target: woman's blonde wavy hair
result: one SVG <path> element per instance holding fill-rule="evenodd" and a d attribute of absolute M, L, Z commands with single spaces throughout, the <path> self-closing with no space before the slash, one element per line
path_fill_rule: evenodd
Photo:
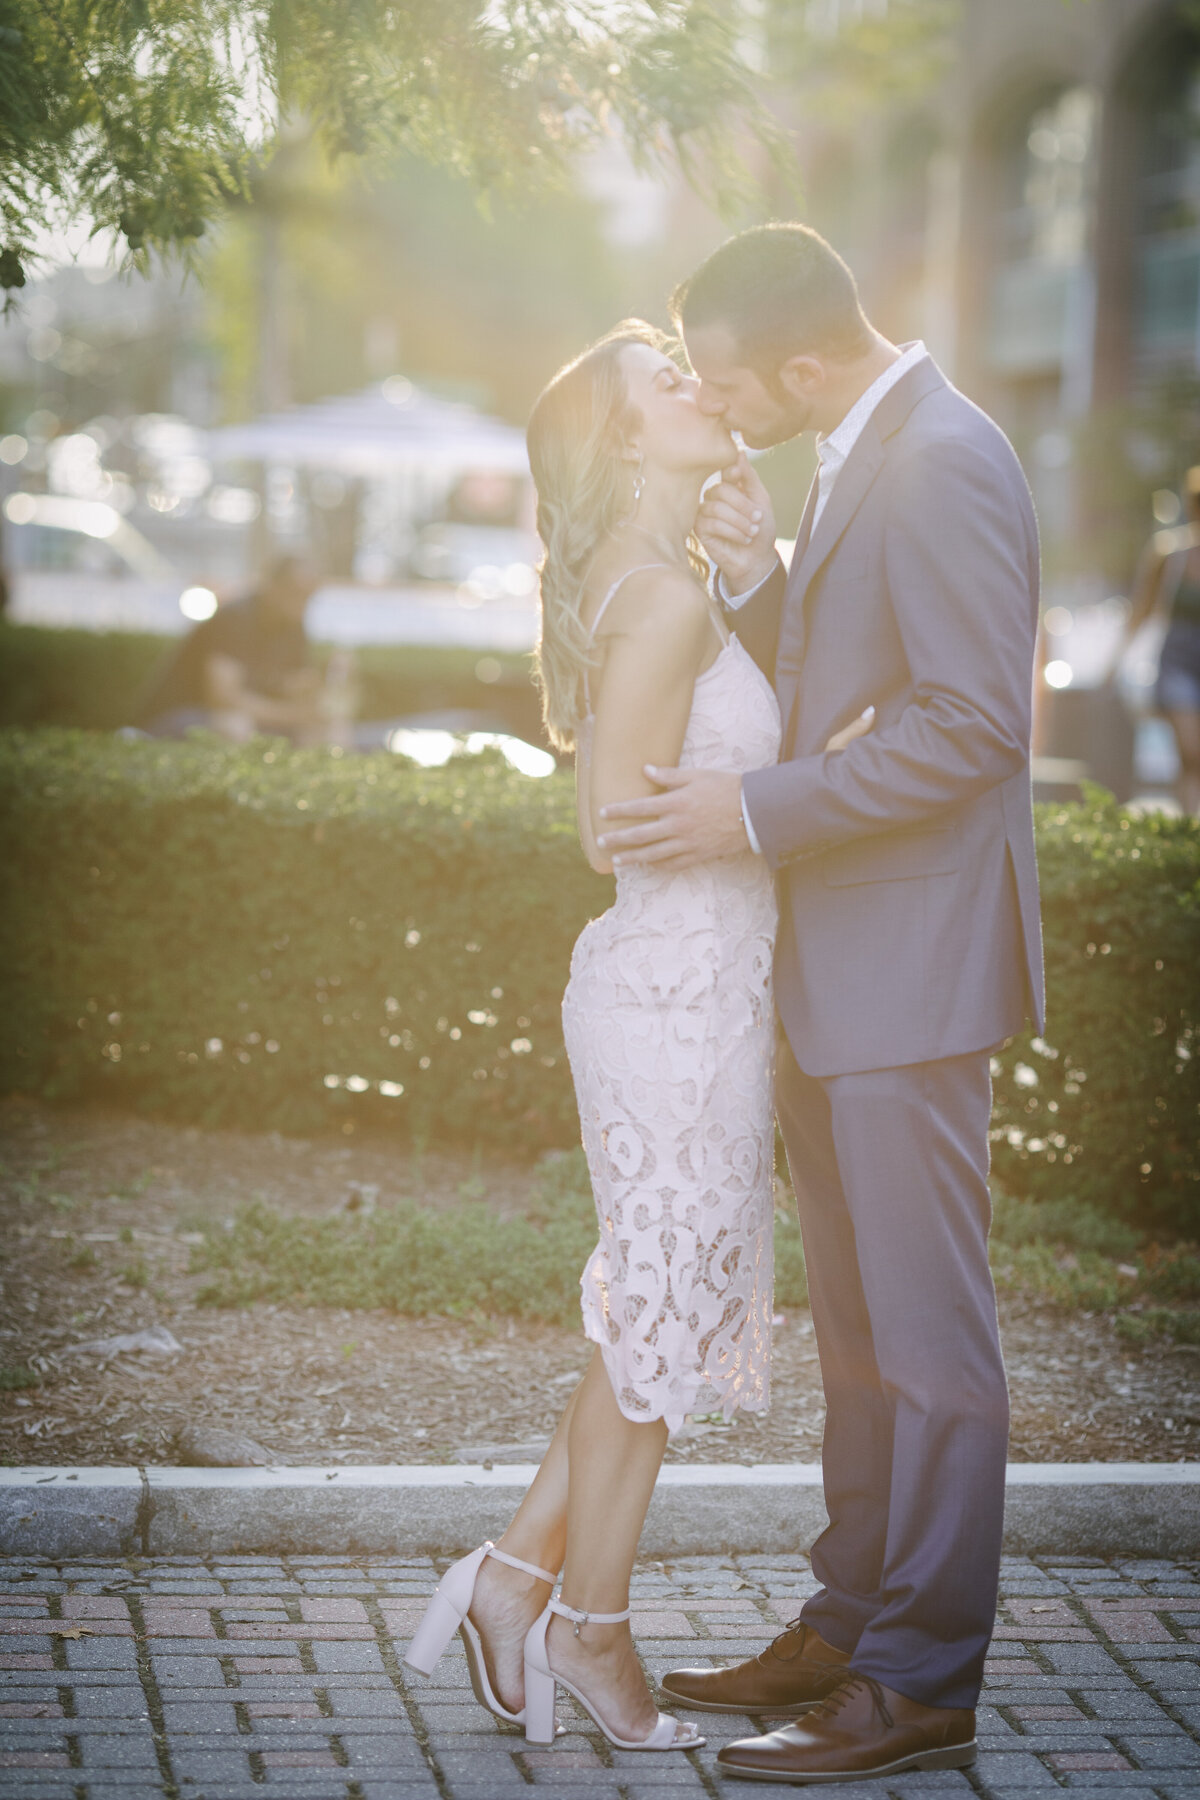
<path fill-rule="evenodd" d="M 550 740 L 558 749 L 572 750 L 586 709 L 584 673 L 596 662 L 582 618 L 583 595 L 598 549 L 633 510 L 633 471 L 625 456 L 642 417 L 630 403 L 619 358 L 628 345 L 645 344 L 672 355 L 676 341 L 641 319 L 623 321 L 556 374 L 534 404 L 527 431 L 528 452 L 537 493 L 537 529 L 545 550 L 540 567 L 541 630 L 535 656 L 535 672 L 542 694 L 544 724 Z"/>

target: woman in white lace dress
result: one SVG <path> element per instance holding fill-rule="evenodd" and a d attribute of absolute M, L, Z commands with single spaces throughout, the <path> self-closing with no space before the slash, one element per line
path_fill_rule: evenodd
<path fill-rule="evenodd" d="M 687 1749 L 703 1740 L 654 1708 L 628 1627 L 628 1587 L 636 1546 L 669 1433 L 696 1409 L 761 1412 L 767 1407 L 772 1299 L 773 1145 L 771 968 L 777 906 L 768 865 L 747 851 L 674 874 L 647 865 L 618 869 L 615 905 L 585 928 L 575 947 L 562 1015 L 599 1221 L 599 1243 L 582 1276 L 584 1326 L 597 1351 L 567 1406 L 539 1472 L 504 1536 L 449 1570 L 407 1655 L 411 1665 L 428 1672 L 456 1627 L 462 1631 L 476 1697 L 500 1717 L 523 1723 L 532 1742 L 552 1740 L 555 1682 L 574 1693 L 613 1742 L 624 1748 Z M 528 433 L 543 543 L 539 669 L 551 738 L 576 752 L 580 837 L 592 866 L 607 871 L 599 825 L 604 804 L 655 791 L 646 765 L 754 769 L 776 761 L 780 718 L 771 684 L 726 628 L 707 591 L 691 534 L 705 480 L 737 454 L 724 425 L 697 405 L 698 382 L 682 373 L 654 329 L 636 322 L 621 327 L 557 375 L 536 404 Z M 561 1599 L 549 1597 L 562 1569 Z"/>

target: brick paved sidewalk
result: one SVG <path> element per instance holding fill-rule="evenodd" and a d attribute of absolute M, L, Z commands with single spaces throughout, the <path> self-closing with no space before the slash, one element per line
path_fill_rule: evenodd
<path fill-rule="evenodd" d="M 473 1704 L 458 1643 L 430 1681 L 402 1670 L 399 1656 L 437 1573 L 429 1560 L 232 1557 L 206 1563 L 188 1559 L 58 1565 L 0 1561 L 1 1670 L 0 1796 L 7 1800 L 374 1800 L 502 1800 L 530 1790 L 583 1800 L 672 1800 L 763 1791 L 715 1775 L 718 1744 L 752 1729 L 745 1720 L 706 1717 L 708 1748 L 698 1753 L 650 1756 L 613 1752 L 568 1703 L 559 1707 L 569 1731 L 552 1750 L 526 1752 L 521 1732 L 499 1726 Z M 989 1800 L 1034 1800 L 1060 1787 L 1104 1796 L 1200 1800 L 1200 1567 L 1142 1560 L 1045 1562 L 1011 1559 L 1005 1565 L 1002 1608 L 980 1717 L 981 1756 L 974 1769 L 838 1787 L 847 1800 L 974 1793 Z M 635 1629 L 648 1669 L 740 1656 L 769 1637 L 814 1584 L 803 1557 L 694 1558 L 640 1568 L 634 1593 Z"/>

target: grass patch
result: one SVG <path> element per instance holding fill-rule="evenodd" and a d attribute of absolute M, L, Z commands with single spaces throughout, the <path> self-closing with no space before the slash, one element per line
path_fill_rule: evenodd
<path fill-rule="evenodd" d="M 1060 1244 L 1078 1252 L 1094 1253 L 1117 1261 L 1130 1258 L 1137 1254 L 1143 1241 L 1142 1234 L 1126 1222 L 1083 1202 L 1068 1198 L 1049 1201 L 1019 1200 L 1001 1192 L 995 1197 L 991 1245 L 1013 1248 L 1042 1243 Z"/>
<path fill-rule="evenodd" d="M 996 1200 L 990 1258 L 997 1284 L 1048 1301 L 1065 1309 L 1114 1314 L 1117 1333 L 1131 1345 L 1165 1337 L 1181 1343 L 1200 1343 L 1200 1245 L 1186 1241 L 1162 1245 L 1128 1224 L 1085 1203 L 1066 1198 L 1048 1202 L 1018 1200 L 1002 1194 Z"/>
<path fill-rule="evenodd" d="M 345 1309 L 379 1308 L 416 1316 L 498 1314 L 525 1320 L 562 1323 L 578 1319 L 580 1271 L 595 1245 L 595 1219 L 581 1153 L 549 1163 L 538 1170 L 528 1208 L 522 1217 L 502 1218 L 483 1202 L 469 1201 L 437 1212 L 404 1202 L 363 1217 L 343 1213 L 319 1219 L 288 1217 L 256 1200 L 238 1210 L 228 1229 L 206 1227 L 204 1245 L 194 1247 L 192 1267 L 210 1275 L 197 1297 L 201 1304 L 229 1307 L 264 1301 L 333 1306 Z"/>
<path fill-rule="evenodd" d="M 525 1320 L 568 1325 L 579 1322 L 579 1276 L 596 1243 L 595 1213 L 582 1151 L 573 1151 L 538 1168 L 524 1215 L 502 1218 L 483 1202 L 470 1200 L 439 1212 L 404 1203 L 361 1217 L 344 1213 L 317 1219 L 286 1216 L 256 1200 L 238 1210 L 228 1228 L 204 1225 L 204 1244 L 194 1247 L 192 1269 L 210 1276 L 196 1297 L 201 1304 L 237 1308 L 257 1301 L 332 1306 L 348 1309 L 380 1308 L 414 1316 L 496 1314 Z M 805 1305 L 807 1290 L 799 1230 L 792 1218 L 779 1218 L 776 1236 L 776 1305 Z"/>
<path fill-rule="evenodd" d="M 340 1212 L 320 1219 L 287 1216 L 256 1200 L 240 1208 L 225 1227 L 203 1223 L 204 1242 L 193 1249 L 192 1269 L 208 1277 L 197 1297 L 201 1304 L 238 1308 L 260 1301 L 357 1309 L 379 1308 L 413 1316 L 479 1317 L 487 1314 L 569 1326 L 579 1322 L 579 1275 L 596 1242 L 595 1216 L 583 1153 L 578 1150 L 540 1165 L 523 1214 L 502 1218 L 464 1183 L 459 1204 L 436 1212 L 407 1202 L 365 1214 Z M 1071 1310 L 1115 1315 L 1118 1332 L 1132 1345 L 1163 1337 L 1200 1343 L 1200 1246 L 1186 1242 L 1162 1246 L 1094 1207 L 1067 1199 L 1038 1203 L 998 1195 L 990 1254 L 997 1285 Z M 785 1310 L 807 1305 L 808 1287 L 800 1232 L 791 1200 L 777 1210 L 775 1230 L 775 1307 Z"/>
<path fill-rule="evenodd" d="M 5 1365 L 0 1367 L 0 1391 L 7 1392 L 19 1391 L 40 1386 L 41 1377 L 37 1373 L 27 1367 Z"/>
<path fill-rule="evenodd" d="M 1152 1307 L 1141 1311 L 1120 1312 L 1115 1321 L 1116 1333 L 1126 1342 L 1135 1346 L 1145 1344 L 1159 1338 L 1167 1338 L 1178 1343 L 1200 1345 L 1200 1312 L 1172 1308 Z"/>

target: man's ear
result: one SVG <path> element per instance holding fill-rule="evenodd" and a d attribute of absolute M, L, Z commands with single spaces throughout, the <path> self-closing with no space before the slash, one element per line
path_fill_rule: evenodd
<path fill-rule="evenodd" d="M 779 367 L 778 378 L 780 385 L 792 399 L 802 402 L 810 401 L 815 390 L 824 383 L 827 372 L 824 362 L 820 357 L 809 354 L 795 355 Z"/>

